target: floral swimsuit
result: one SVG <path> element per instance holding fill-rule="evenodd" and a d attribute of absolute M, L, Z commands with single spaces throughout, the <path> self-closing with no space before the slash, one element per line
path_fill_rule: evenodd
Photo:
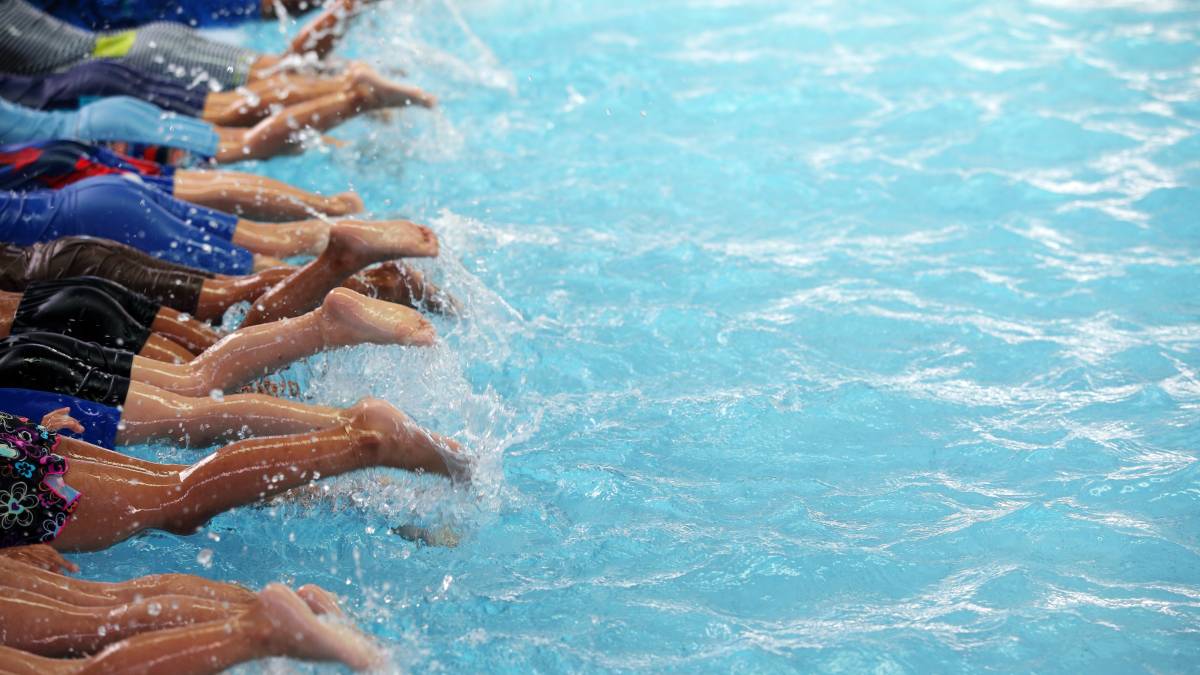
<path fill-rule="evenodd" d="M 67 522 L 81 495 L 65 484 L 63 479 L 68 467 L 67 460 L 54 452 L 58 442 L 58 435 L 27 419 L 0 412 L 0 547 L 49 542 L 56 538 Z"/>

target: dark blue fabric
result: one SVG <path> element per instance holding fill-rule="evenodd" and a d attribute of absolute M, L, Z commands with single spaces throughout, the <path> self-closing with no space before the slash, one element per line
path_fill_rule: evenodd
<path fill-rule="evenodd" d="M 173 194 L 174 168 L 124 157 L 105 148 L 78 141 L 64 140 L 51 140 L 0 146 L 0 190 L 29 191 L 64 187 L 89 177 L 109 174 L 130 173 L 138 175 L 143 182 L 167 194 Z"/>
<path fill-rule="evenodd" d="M 0 73 L 0 97 L 29 108 L 38 110 L 59 109 L 76 109 L 82 105 L 87 97 L 131 96 L 153 104 L 162 109 L 195 117 L 201 117 L 208 91 L 198 86 L 189 90 L 181 81 L 143 72 L 129 65 L 109 60 L 92 60 L 80 63 L 63 72 L 41 75 L 19 75 Z"/>
<path fill-rule="evenodd" d="M 89 236 L 105 238 L 131 246 L 161 259 L 221 274 L 244 275 L 253 270 L 253 254 L 231 242 L 237 223 L 236 217 L 180 201 L 125 176 L 100 176 L 83 180 L 57 191 L 0 192 L 0 241 L 23 246 L 70 236 Z"/>
<path fill-rule="evenodd" d="M 62 20 L 83 28 L 98 30 L 130 28 L 156 21 L 171 21 L 195 27 L 233 25 L 247 21 L 261 19 L 261 4 L 256 0 L 31 0 L 31 4 Z"/>
<path fill-rule="evenodd" d="M 18 388 L 0 388 L 0 409 L 14 415 L 27 418 L 36 423 L 47 413 L 63 407 L 70 407 L 72 416 L 86 428 L 83 434 L 77 434 L 65 429 L 60 431 L 58 435 L 76 438 L 110 450 L 116 447 L 115 439 L 120 418 L 120 411 L 114 407 L 62 394 Z"/>

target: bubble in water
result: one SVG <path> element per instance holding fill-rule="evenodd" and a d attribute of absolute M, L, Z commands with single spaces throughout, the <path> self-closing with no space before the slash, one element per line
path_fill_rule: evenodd
<path fill-rule="evenodd" d="M 211 549 L 205 548 L 200 550 L 196 558 L 197 563 L 206 568 L 210 568 L 212 564 L 213 552 Z"/>
<path fill-rule="evenodd" d="M 150 616 L 158 616 L 161 612 L 162 608 L 160 604 L 156 602 L 152 602 L 147 606 L 147 611 Z"/>
<path fill-rule="evenodd" d="M 224 393 L 222 390 L 214 388 L 209 393 L 209 397 L 213 400 L 217 402 L 224 402 Z"/>

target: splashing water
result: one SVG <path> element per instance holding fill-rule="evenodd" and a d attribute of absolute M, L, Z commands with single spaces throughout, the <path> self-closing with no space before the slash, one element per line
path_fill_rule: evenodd
<path fill-rule="evenodd" d="M 377 217 L 406 216 L 432 224 L 444 241 L 442 259 L 419 265 L 465 302 L 462 320 L 435 319 L 443 344 L 430 350 L 360 347 L 315 357 L 276 376 L 300 383 L 305 400 L 348 405 L 366 394 L 384 397 L 478 453 L 481 479 L 469 489 L 382 469 L 324 481 L 309 497 L 224 514 L 191 538 L 154 533 L 80 560 L 98 578 L 175 570 L 249 583 L 319 583 L 343 595 L 352 618 L 388 645 L 393 669 L 425 671 L 1186 672 L 1200 659 L 1200 528 L 1196 525 L 1200 423 L 1200 228 L 1200 13 L 1192 2 L 910 0 L 898 3 L 669 0 L 662 2 L 396 2 L 374 5 L 355 26 L 343 54 L 404 71 L 442 100 L 442 108 L 353 121 L 333 133 L 351 144 L 251 166 L 254 170 L 326 193 L 356 188 Z M 283 46 L 275 24 L 238 34 L 258 45 Z M 194 451 L 147 448 L 148 457 L 195 459 Z M 298 664 L 277 662 L 239 671 L 294 672 Z"/>

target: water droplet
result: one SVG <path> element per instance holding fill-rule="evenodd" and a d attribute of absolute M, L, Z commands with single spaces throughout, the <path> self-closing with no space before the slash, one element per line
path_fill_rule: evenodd
<path fill-rule="evenodd" d="M 158 616 L 161 612 L 162 608 L 160 604 L 156 602 L 152 602 L 147 606 L 147 611 L 150 616 Z"/>
<path fill-rule="evenodd" d="M 213 388 L 209 393 L 209 397 L 213 400 L 217 402 L 223 402 L 225 396 L 223 391 L 219 389 Z"/>
<path fill-rule="evenodd" d="M 206 568 L 211 567 L 213 555 L 213 550 L 205 548 L 200 550 L 196 558 L 197 563 Z"/>

